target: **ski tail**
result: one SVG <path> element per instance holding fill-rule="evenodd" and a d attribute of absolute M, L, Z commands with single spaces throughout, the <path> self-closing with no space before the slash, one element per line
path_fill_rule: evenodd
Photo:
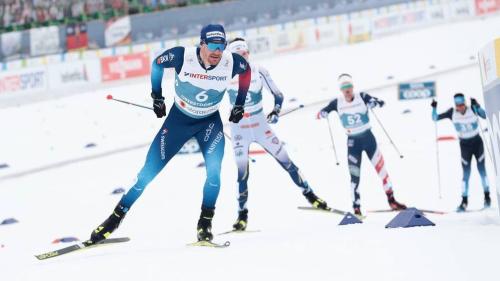
<path fill-rule="evenodd" d="M 444 211 L 432 210 L 426 209 L 422 209 L 416 208 L 420 211 L 424 213 L 435 214 L 444 215 L 448 213 Z M 378 209 L 374 210 L 369 210 L 366 212 L 375 213 L 385 213 L 403 211 L 401 210 L 383 209 Z"/>
<path fill-rule="evenodd" d="M 314 211 L 331 213 L 340 215 L 344 216 L 348 214 L 350 212 L 343 211 L 341 210 L 328 207 L 328 209 L 327 210 L 315 208 L 316 207 L 303 206 L 299 206 L 298 209 L 303 210 L 307 210 Z M 361 220 L 366 219 L 366 216 L 353 214 L 355 216 L 359 219 Z"/>
<path fill-rule="evenodd" d="M 261 231 L 257 229 L 253 229 L 255 230 L 231 230 L 227 231 L 217 234 L 218 235 L 223 235 L 237 233 L 237 234 L 250 233 L 256 233 Z"/>
<path fill-rule="evenodd" d="M 329 207 L 326 210 L 313 207 L 307 206 L 299 206 L 298 209 L 303 210 L 318 211 L 334 213 L 336 214 L 343 215 L 347 214 L 347 212 L 340 210 Z"/>
<path fill-rule="evenodd" d="M 210 241 L 206 241 L 202 240 L 203 241 L 199 241 L 192 243 L 187 244 L 187 246 L 193 246 L 204 247 L 221 248 L 225 248 L 230 246 L 230 242 L 228 241 L 227 241 L 223 243 L 222 244 Z"/>

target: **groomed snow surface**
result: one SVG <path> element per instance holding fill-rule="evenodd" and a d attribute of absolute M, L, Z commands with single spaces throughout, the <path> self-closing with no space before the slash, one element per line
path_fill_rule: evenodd
<path fill-rule="evenodd" d="M 374 110 L 403 155 L 401 160 L 373 116 L 372 125 L 394 186 L 396 198 L 412 207 L 446 211 L 446 215 L 426 215 L 437 226 L 391 229 L 384 227 L 397 213 L 369 213 L 368 210 L 388 208 L 380 180 L 366 157 L 363 159 L 361 188 L 362 208 L 368 218 L 361 225 L 337 226 L 342 217 L 334 214 L 300 211 L 296 206 L 306 206 L 307 202 L 287 175 L 269 155 L 255 155 L 256 162 L 250 165 L 249 196 L 249 229 L 261 232 L 214 237 L 217 242 L 231 241 L 231 247 L 224 249 L 186 247 L 197 238 L 195 228 L 199 214 L 205 170 L 196 166 L 203 160 L 200 154 L 176 156 L 149 186 L 113 236 L 131 236 L 131 242 L 83 251 L 43 261 L 36 260 L 33 255 L 69 245 L 51 243 L 54 239 L 69 236 L 87 239 L 92 230 L 110 214 L 121 195 L 110 195 L 114 188 L 130 186 L 143 163 L 149 144 L 164 120 L 157 119 L 152 112 L 106 100 L 106 95 L 148 105 L 150 87 L 147 79 L 122 86 L 107 87 L 66 98 L 0 110 L 1 130 L 0 162 L 11 166 L 0 170 L 0 220 L 14 216 L 20 223 L 0 226 L 0 280 L 317 280 L 497 280 L 500 229 L 491 162 L 487 157 L 487 166 L 492 187 L 493 209 L 460 214 L 453 212 L 460 201 L 461 171 L 458 141 L 439 141 L 442 199 L 438 198 L 435 131 L 431 116 L 430 100 L 397 101 L 397 82 L 419 77 L 418 81 L 436 81 L 440 113 L 452 105 L 452 94 L 462 92 L 482 102 L 480 76 L 474 57 L 480 47 L 499 35 L 500 17 L 427 28 L 360 44 L 289 54 L 257 61 L 269 70 L 286 97 L 285 109 L 336 97 L 336 77 L 343 72 L 352 73 L 357 90 L 377 88 L 369 93 L 386 101 L 386 107 Z M 346 160 L 346 137 L 335 113 L 330 116 L 340 165 L 335 165 L 326 120 L 315 120 L 315 114 L 324 104 L 304 108 L 283 118 L 274 127 L 279 137 L 285 141 L 289 153 L 316 193 L 335 208 L 351 210 L 350 184 Z M 214 234 L 229 230 L 237 215 L 236 170 L 229 141 L 227 141 L 222 176 L 222 186 L 213 223 Z M 470 209 L 480 209 L 483 203 L 482 187 L 474 162 L 470 183 Z M 439 136 L 455 136 L 454 129 L 449 120 L 438 123 Z M 167 72 L 164 89 L 168 101 L 172 101 L 172 72 Z M 226 99 L 221 109 L 223 117 L 227 121 L 228 108 Z M 272 97 L 265 95 L 266 113 L 272 105 Z M 92 148 L 84 148 L 89 143 L 97 144 Z"/>

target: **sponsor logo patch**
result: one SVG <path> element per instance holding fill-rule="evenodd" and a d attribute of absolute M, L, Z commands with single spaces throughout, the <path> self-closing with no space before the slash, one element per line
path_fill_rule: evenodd
<path fill-rule="evenodd" d="M 171 53 L 168 53 L 162 56 L 158 57 L 156 62 L 157 64 L 161 64 L 165 62 L 169 62 L 174 60 L 175 55 Z"/>
<path fill-rule="evenodd" d="M 223 32 L 217 31 L 210 31 L 212 32 L 207 32 L 206 35 L 207 40 L 208 38 L 219 37 L 225 38 L 225 34 Z"/>
<path fill-rule="evenodd" d="M 184 76 L 187 77 L 195 79 L 206 80 L 224 81 L 228 80 L 226 76 L 221 76 L 211 75 L 199 73 L 194 73 L 184 72 Z"/>
<path fill-rule="evenodd" d="M 205 131 L 204 142 L 207 142 L 209 139 L 213 129 L 215 125 L 214 123 L 210 123 Z"/>
<path fill-rule="evenodd" d="M 223 138 L 224 134 L 220 131 L 219 131 L 213 142 L 211 144 L 207 152 L 209 154 L 210 154 L 215 150 L 217 146 Z"/>

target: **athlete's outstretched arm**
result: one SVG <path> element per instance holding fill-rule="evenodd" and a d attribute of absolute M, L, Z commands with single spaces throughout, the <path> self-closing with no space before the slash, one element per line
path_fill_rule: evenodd
<path fill-rule="evenodd" d="M 453 112 L 453 108 L 451 108 L 445 112 L 440 114 L 437 114 L 437 110 L 434 106 L 432 112 L 432 117 L 433 121 L 436 121 L 447 118 L 452 119 Z"/>
<path fill-rule="evenodd" d="M 337 111 L 337 99 L 335 99 L 331 101 L 327 106 L 320 110 L 322 111 L 319 112 L 323 111 L 328 113 L 332 111 Z"/>
<path fill-rule="evenodd" d="M 239 85 L 238 92 L 235 103 L 235 106 L 243 106 L 245 102 L 247 93 L 251 82 L 251 70 L 249 65 L 247 61 L 243 57 L 236 53 L 232 53 L 233 59 L 233 70 L 232 77 L 239 75 Z"/>
<path fill-rule="evenodd" d="M 278 88 L 271 77 L 269 73 L 266 68 L 260 67 L 259 68 L 259 73 L 265 86 L 274 97 L 274 100 L 275 104 L 274 108 L 280 110 L 282 107 L 283 100 L 284 98 L 282 93 Z"/>
<path fill-rule="evenodd" d="M 478 106 L 474 108 L 475 113 L 480 117 L 484 119 L 486 119 L 486 114 L 484 109 L 479 106 Z"/>
<path fill-rule="evenodd" d="M 382 100 L 372 96 L 367 93 L 363 92 L 361 92 L 360 95 L 362 98 L 365 104 L 369 106 L 371 108 L 373 108 L 378 105 L 380 107 L 381 107 L 386 103 Z"/>
<path fill-rule="evenodd" d="M 162 89 L 161 85 L 164 71 L 164 68 L 175 68 L 176 72 L 179 73 L 181 69 L 183 64 L 184 53 L 185 47 L 175 47 L 165 51 L 155 59 L 152 63 L 151 77 L 152 93 L 153 98 L 160 98 L 162 95 Z"/>

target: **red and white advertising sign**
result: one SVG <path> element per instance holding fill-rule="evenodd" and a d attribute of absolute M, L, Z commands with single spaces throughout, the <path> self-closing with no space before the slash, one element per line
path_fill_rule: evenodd
<path fill-rule="evenodd" d="M 476 14 L 477 15 L 482 15 L 495 12 L 500 11 L 500 0 L 475 0 Z"/>
<path fill-rule="evenodd" d="M 144 76 L 149 75 L 150 71 L 150 61 L 148 52 L 142 52 L 142 53 L 123 55 L 102 58 L 101 61 L 102 81 L 111 81 L 129 78 Z"/>

